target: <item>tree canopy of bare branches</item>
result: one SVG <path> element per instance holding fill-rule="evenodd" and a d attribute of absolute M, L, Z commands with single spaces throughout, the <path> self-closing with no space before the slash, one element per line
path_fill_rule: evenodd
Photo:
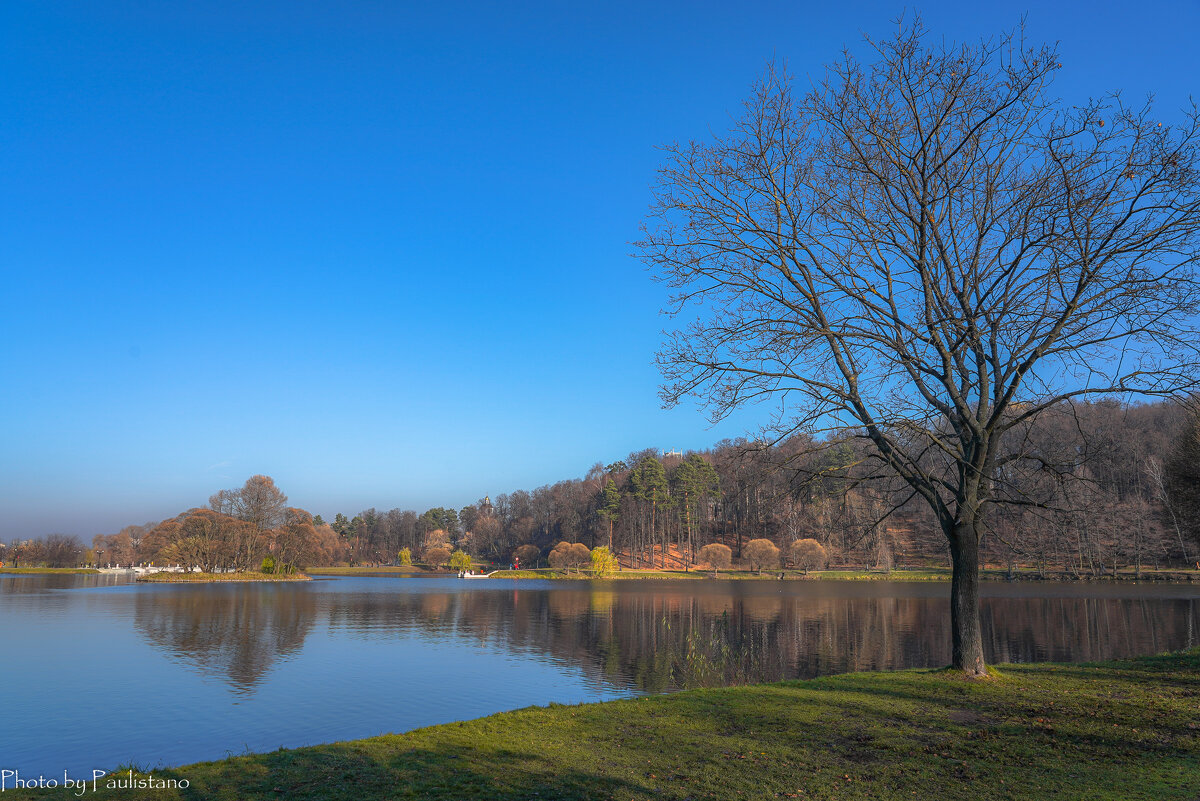
<path fill-rule="evenodd" d="M 1196 385 L 1198 357 L 1196 262 L 1200 237 L 1200 174 L 1196 169 L 1200 119 L 1194 106 L 1172 125 L 1149 104 L 1129 106 L 1118 94 L 1068 108 L 1050 90 L 1061 63 L 1054 47 L 1028 46 L 1019 32 L 970 46 L 935 42 L 918 20 L 899 24 L 894 38 L 869 42 L 870 63 L 847 52 L 802 94 L 782 68 L 769 67 L 729 131 L 710 140 L 669 146 L 638 250 L 657 277 L 675 290 L 667 311 L 678 323 L 659 355 L 666 404 L 697 396 L 717 420 L 750 401 L 778 400 L 781 428 L 851 429 L 870 443 L 873 455 L 933 510 L 951 550 L 953 665 L 971 675 L 985 672 L 978 608 L 978 545 L 989 506 L 1022 498 L 1001 492 L 1005 468 L 1028 460 L 1023 432 L 1043 412 L 1086 397 L 1178 394 Z"/>

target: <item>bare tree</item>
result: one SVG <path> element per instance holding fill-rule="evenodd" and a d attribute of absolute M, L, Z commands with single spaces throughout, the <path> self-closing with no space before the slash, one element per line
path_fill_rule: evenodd
<path fill-rule="evenodd" d="M 196 508 L 187 511 L 172 519 L 164 521 L 146 535 L 145 546 L 157 561 L 180 564 L 186 568 L 199 567 L 206 572 L 212 572 L 218 568 L 247 569 L 248 561 L 256 557 L 261 558 L 262 554 L 248 552 L 244 544 L 258 533 L 252 524 L 213 510 Z"/>
<path fill-rule="evenodd" d="M 44 540 L 42 557 L 48 567 L 71 567 L 78 566 L 81 561 L 83 546 L 79 539 L 74 535 L 56 534 L 50 534 Z"/>
<path fill-rule="evenodd" d="M 237 518 L 252 525 L 253 529 L 243 530 L 233 561 L 239 565 L 251 566 L 259 552 L 265 549 L 268 531 L 285 524 L 288 497 L 277 488 L 272 478 L 264 475 L 256 475 L 249 478 L 240 489 L 222 490 L 210 497 L 209 506 L 212 511 Z"/>
<path fill-rule="evenodd" d="M 1200 413 L 1193 410 L 1186 427 L 1175 444 L 1158 478 L 1164 505 L 1168 511 L 1173 525 L 1179 537 L 1185 558 L 1190 562 L 1191 556 L 1183 542 L 1185 532 L 1195 543 L 1200 543 Z"/>
<path fill-rule="evenodd" d="M 848 52 L 800 97 L 783 69 L 769 68 L 730 131 L 712 142 L 670 145 L 638 250 L 658 277 L 676 290 L 667 312 L 681 321 L 659 355 L 667 405 L 695 394 L 718 420 L 749 401 L 777 400 L 781 430 L 847 428 L 870 443 L 872 455 L 932 509 L 952 552 L 952 665 L 972 676 L 985 673 L 978 605 L 979 541 L 990 505 L 1024 499 L 1003 489 L 1005 470 L 1028 458 L 1019 431 L 1046 410 L 1090 396 L 1175 394 L 1195 385 L 1200 337 L 1195 329 L 1200 188 L 1196 149 L 1200 120 L 1194 105 L 1177 127 L 1160 121 L 1149 104 L 1132 109 L 1117 95 L 1068 109 L 1049 92 L 1060 58 L 1053 47 L 1027 47 L 1018 32 L 969 47 L 933 41 L 917 20 L 886 41 L 869 43 L 875 61 L 865 64 Z"/>
<path fill-rule="evenodd" d="M 288 573 L 302 569 L 310 564 L 319 549 L 316 531 L 311 514 L 304 510 L 295 508 L 288 508 L 285 512 L 285 524 L 272 531 L 271 553 L 275 560 L 277 572 Z"/>
<path fill-rule="evenodd" d="M 248 479 L 240 490 L 234 491 L 235 495 L 232 514 L 240 519 L 251 523 L 260 531 L 270 529 L 282 524 L 287 516 L 287 496 L 277 488 L 271 476 L 255 475 Z"/>

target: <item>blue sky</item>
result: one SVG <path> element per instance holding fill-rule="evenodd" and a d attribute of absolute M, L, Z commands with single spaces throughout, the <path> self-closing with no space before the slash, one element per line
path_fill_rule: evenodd
<path fill-rule="evenodd" d="M 169 517 L 256 473 L 271 474 L 296 504 L 328 516 L 367 508 L 461 506 L 479 497 L 582 475 L 594 461 L 611 461 L 642 447 L 695 449 L 752 430 L 769 412 L 753 408 L 714 428 L 693 406 L 661 410 L 652 358 L 666 321 L 658 315 L 665 293 L 630 255 L 663 143 L 723 129 L 768 58 L 783 58 L 798 75 L 815 74 L 845 46 L 860 48 L 861 33 L 886 36 L 905 3 L 748 3 L 52 2 L 13 0 L 0 5 L 0 414 L 0 537 L 110 533 L 124 524 Z M 937 35 L 972 40 L 1013 27 L 1025 12 L 1030 39 L 1061 42 L 1060 94 L 1073 102 L 1117 88 L 1136 99 L 1153 90 L 1168 115 L 1197 91 L 1200 3 L 1060 3 L 1046 9 L 1017 4 L 926 3 L 916 7 Z"/>

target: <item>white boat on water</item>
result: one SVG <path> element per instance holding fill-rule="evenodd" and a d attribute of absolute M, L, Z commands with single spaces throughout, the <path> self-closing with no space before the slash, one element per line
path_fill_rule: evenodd
<path fill-rule="evenodd" d="M 472 571 L 460 571 L 459 576 L 460 578 L 469 579 L 476 579 L 489 578 L 493 573 L 476 573 Z"/>

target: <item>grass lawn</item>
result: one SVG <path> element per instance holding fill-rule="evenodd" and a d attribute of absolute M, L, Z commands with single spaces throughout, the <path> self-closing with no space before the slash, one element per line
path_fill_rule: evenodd
<path fill-rule="evenodd" d="M 935 568 L 896 568 L 890 571 L 874 569 L 845 569 L 811 570 L 808 574 L 808 578 L 824 580 L 875 580 L 898 581 L 949 581 L 952 574 L 950 568 Z M 1004 572 L 981 569 L 980 578 L 984 580 L 1004 579 Z"/>
<path fill-rule="evenodd" d="M 25 568 L 17 567 L 0 567 L 0 573 L 9 574 L 99 574 L 98 570 L 90 568 L 58 568 L 36 567 Z"/>
<path fill-rule="evenodd" d="M 281 574 L 269 574 L 249 572 L 217 573 L 189 572 L 190 573 L 160 572 L 141 575 L 137 578 L 137 582 L 158 583 L 211 583 L 234 582 L 276 582 L 307 581 L 311 578 L 303 573 Z"/>
<path fill-rule="evenodd" d="M 1088 665 L 1003 665 L 989 681 L 968 681 L 945 671 L 927 670 L 850 674 L 807 681 L 704 690 L 596 704 L 525 709 L 396 735 L 228 759 L 154 772 L 155 779 L 187 779 L 187 790 L 116 790 L 86 794 L 89 799 L 261 799 L 375 801 L 385 799 L 854 799 L 1116 799 L 1193 800 L 1200 796 L 1200 648 L 1183 653 Z M 71 796 L 69 792 L 9 791 L 4 800 Z"/>

